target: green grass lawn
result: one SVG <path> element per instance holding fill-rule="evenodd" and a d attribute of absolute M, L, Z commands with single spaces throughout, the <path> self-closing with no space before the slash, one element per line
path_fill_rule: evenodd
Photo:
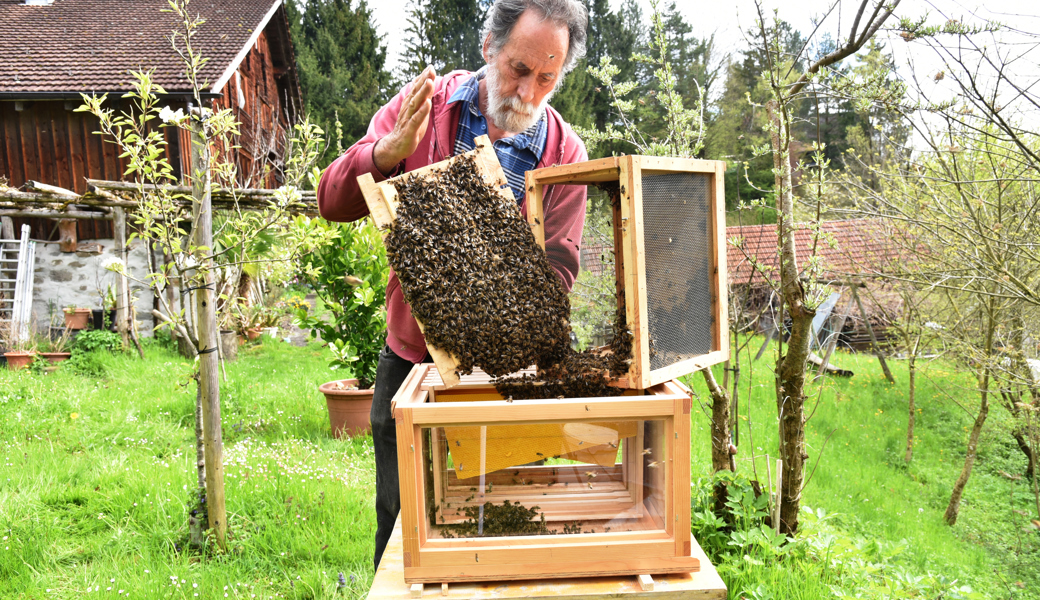
<path fill-rule="evenodd" d="M 330 438 L 325 402 L 315 386 L 336 377 L 327 369 L 326 350 L 316 346 L 297 348 L 272 340 L 240 350 L 240 360 L 227 366 L 229 381 L 222 384 L 227 504 L 231 553 L 220 557 L 203 557 L 185 550 L 186 520 L 195 481 L 193 427 L 195 389 L 188 360 L 154 347 L 143 362 L 128 355 L 105 359 L 107 377 L 89 378 L 60 372 L 44 376 L 2 371 L 0 380 L 0 598 L 311 598 L 336 597 L 338 573 L 344 573 L 347 597 L 362 597 L 371 582 L 374 470 L 370 437 L 345 442 Z"/>
<path fill-rule="evenodd" d="M 822 385 L 813 385 L 810 390 L 819 403 L 807 425 L 808 473 L 816 470 L 803 494 L 803 505 L 835 513 L 840 529 L 863 542 L 875 541 L 899 553 L 893 561 L 921 574 L 928 572 L 968 584 L 975 591 L 993 598 L 1040 598 L 1040 533 L 1028 523 L 1036 511 L 1033 496 L 1026 481 L 1011 481 L 1000 472 L 1021 475 L 1026 462 L 1009 433 L 1007 411 L 993 405 L 978 451 L 978 459 L 964 496 L 957 525 L 949 528 L 942 519 L 954 481 L 963 465 L 968 432 L 975 416 L 958 407 L 958 403 L 972 410 L 979 403 L 972 376 L 945 363 L 919 364 L 914 459 L 908 468 L 904 461 L 907 419 L 907 371 L 905 361 L 888 360 L 897 383 L 887 383 L 876 358 L 864 354 L 836 353 L 832 362 L 855 373 L 851 378 L 828 377 Z M 748 357 L 743 360 L 738 471 L 752 471 L 752 453 L 758 480 L 766 481 L 766 453 L 772 470 L 777 454 L 777 419 L 772 367 L 774 352 L 767 352 L 759 362 L 751 364 L 752 376 L 748 378 Z M 703 412 L 693 420 L 693 477 L 707 477 L 710 471 L 709 413 Z M 684 378 L 704 402 L 710 401 L 701 375 Z M 715 371 L 721 382 L 722 369 Z"/>
<path fill-rule="evenodd" d="M 61 371 L 46 375 L 0 371 L 0 598 L 363 598 L 371 581 L 374 476 L 371 439 L 335 440 L 329 435 L 326 408 L 316 385 L 336 377 L 327 368 L 326 351 L 316 345 L 300 348 L 270 340 L 242 349 L 222 388 L 230 553 L 206 557 L 186 549 L 187 517 L 195 481 L 193 434 L 194 385 L 190 362 L 154 346 L 145 362 L 128 355 L 103 358 L 104 377 L 86 377 Z M 857 372 L 853 379 L 828 379 L 809 427 L 810 470 L 821 459 L 804 497 L 805 505 L 834 514 L 831 530 L 896 557 L 889 561 L 911 572 L 957 579 L 987 598 L 1037 598 L 1040 587 L 1040 537 L 1015 510 L 1031 515 L 1032 498 L 1024 481 L 1007 480 L 1000 472 L 1021 473 L 1024 462 L 1006 432 L 1006 415 L 995 406 L 956 528 L 941 521 L 950 488 L 961 466 L 970 418 L 953 400 L 974 404 L 971 378 L 943 364 L 930 365 L 920 380 L 917 449 L 912 466 L 904 467 L 906 369 L 894 361 L 895 387 L 885 382 L 873 357 L 839 354 L 833 362 Z M 821 564 L 790 559 L 766 568 L 721 565 L 733 598 L 833 597 L 827 577 L 817 577 Z M 776 455 L 776 416 L 769 354 L 753 366 L 750 403 L 743 404 L 739 469 L 753 476 L 750 459 L 754 448 L 759 479 L 765 481 L 765 454 Z M 693 411 L 693 478 L 706 480 L 710 471 L 707 415 Z M 707 398 L 701 378 L 688 378 L 703 402 Z M 881 590 L 863 594 L 868 597 L 909 597 Z M 347 589 L 338 590 L 338 573 L 343 573 Z"/>

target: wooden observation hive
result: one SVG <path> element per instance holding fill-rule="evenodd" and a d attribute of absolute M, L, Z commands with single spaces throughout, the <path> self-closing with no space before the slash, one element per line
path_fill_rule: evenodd
<path fill-rule="evenodd" d="M 619 304 L 623 302 L 627 324 L 633 334 L 633 358 L 627 377 L 620 378 L 615 384 L 630 389 L 643 389 L 724 361 L 729 358 L 727 285 L 725 241 L 724 162 L 639 156 L 621 156 L 527 172 L 528 219 L 540 245 L 544 246 L 542 199 L 544 186 L 571 184 L 600 186 L 612 197 L 615 266 Z"/>
<path fill-rule="evenodd" d="M 510 401 L 501 397 L 483 372 L 463 377 L 458 385 L 447 389 L 432 364 L 415 365 L 394 400 L 398 447 L 405 582 L 422 583 L 677 573 L 700 571 L 700 561 L 691 555 L 690 509 L 690 392 L 675 381 L 616 397 Z"/>
<path fill-rule="evenodd" d="M 674 379 L 728 358 L 726 307 L 722 162 L 621 157 L 528 172 L 529 220 L 538 242 L 542 243 L 542 186 L 553 184 L 596 184 L 614 190 L 615 246 L 618 296 L 633 334 L 633 359 L 628 373 L 613 385 L 626 388 L 621 396 L 516 400 L 500 395 L 490 377 L 481 371 L 458 377 L 455 356 L 430 347 L 436 365 L 416 364 L 391 403 L 397 426 L 404 580 L 411 584 L 698 572 L 701 568 L 690 532 L 690 434 L 692 401 L 689 390 Z M 383 228 L 394 220 L 398 202 L 393 180 L 378 183 L 363 175 L 359 181 L 374 219 Z M 480 137 L 471 155 L 483 180 L 506 195 L 505 180 L 488 139 Z M 446 167 L 440 163 L 401 177 L 429 177 Z"/>

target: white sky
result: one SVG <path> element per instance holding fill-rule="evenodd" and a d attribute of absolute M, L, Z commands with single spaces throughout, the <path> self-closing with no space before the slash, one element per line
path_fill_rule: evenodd
<path fill-rule="evenodd" d="M 920 15 L 928 12 L 935 16 L 935 21 L 940 21 L 939 14 L 968 21 L 974 12 L 983 17 L 996 19 L 1022 30 L 1040 33 L 1040 4 L 1032 0 L 987 0 L 985 8 L 980 0 L 903 0 L 896 14 L 910 16 Z M 753 25 L 756 13 L 753 0 L 705 1 L 677 0 L 677 4 L 696 34 L 702 37 L 714 33 L 722 51 L 731 51 L 743 46 L 739 30 Z M 402 50 L 409 0 L 369 0 L 376 24 L 388 51 L 388 68 L 397 67 Z M 812 18 L 821 16 L 834 0 L 765 0 L 766 9 L 778 8 L 782 18 L 790 22 L 805 35 L 812 30 Z M 825 22 L 824 29 L 836 33 L 839 22 L 846 32 L 859 2 L 844 0 Z M 640 0 L 646 15 L 650 12 L 649 0 Z M 621 0 L 610 0 L 614 9 L 621 4 Z"/>
<path fill-rule="evenodd" d="M 915 17 L 929 13 L 931 24 L 942 24 L 948 17 L 968 23 L 978 22 L 978 17 L 994 19 L 1020 32 L 1040 34 L 1040 3 L 1035 0 L 986 0 L 984 7 L 982 0 L 902 0 L 897 16 Z M 753 26 L 756 14 L 754 0 L 713 0 L 705 1 L 675 0 L 697 37 L 705 37 L 714 33 L 720 54 L 736 51 L 745 46 L 740 31 Z M 369 0 L 376 26 L 388 51 L 388 69 L 393 70 L 398 66 L 403 46 L 409 0 Z M 885 35 L 886 45 L 894 54 L 898 68 L 907 77 L 911 71 L 908 65 L 912 59 L 917 75 L 938 93 L 948 90 L 950 81 L 931 84 L 932 76 L 946 68 L 934 52 L 917 43 L 909 44 L 900 39 Z M 1025 54 L 1025 58 L 1015 61 L 1012 73 L 1019 82 L 1036 83 L 1035 93 L 1040 93 L 1040 50 L 1036 45 L 1039 38 L 1029 38 L 1012 31 L 1001 33 L 1002 51 Z M 763 0 L 769 19 L 773 8 L 779 9 L 779 17 L 790 22 L 806 36 L 813 30 L 813 19 L 819 19 L 836 0 Z M 840 31 L 847 34 L 859 0 L 841 0 L 824 22 L 819 32 L 829 31 L 835 39 L 841 39 Z M 640 0 L 646 16 L 650 10 L 649 0 Z M 615 9 L 622 4 L 622 0 L 610 0 Z"/>

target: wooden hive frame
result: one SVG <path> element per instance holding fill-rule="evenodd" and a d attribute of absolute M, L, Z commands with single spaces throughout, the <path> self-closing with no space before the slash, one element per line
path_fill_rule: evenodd
<path fill-rule="evenodd" d="M 645 389 L 729 359 L 727 280 L 725 242 L 724 162 L 700 160 L 639 156 L 621 156 L 547 168 L 527 172 L 528 219 L 539 244 L 545 248 L 543 197 L 544 187 L 548 185 L 593 185 L 616 184 L 619 198 L 613 209 L 615 267 L 619 295 L 624 294 L 627 323 L 633 334 L 633 359 L 628 374 L 617 381 L 616 385 L 632 389 Z M 708 215 L 711 270 L 709 282 L 712 307 L 711 351 L 651 370 L 648 319 L 646 233 L 643 215 L 643 178 L 649 176 L 676 173 L 707 174 L 710 181 Z"/>
<path fill-rule="evenodd" d="M 688 573 L 700 570 L 699 560 L 691 556 L 690 511 L 690 413 L 692 401 L 688 390 L 676 382 L 661 383 L 638 394 L 618 397 L 512 401 L 503 400 L 495 392 L 488 376 L 478 371 L 449 390 L 431 364 L 416 364 L 393 399 L 393 412 L 396 419 L 404 554 L 403 559 L 405 582 L 420 583 L 676 573 Z M 556 423 L 588 423 L 623 420 L 654 422 L 655 440 L 663 468 L 652 469 L 647 485 L 659 489 L 663 507 L 648 502 L 647 509 L 654 512 L 655 529 L 584 534 L 537 535 L 509 537 L 439 538 L 431 535 L 431 523 L 426 488 L 447 483 L 428 480 L 429 451 L 432 434 L 438 427 L 483 426 Z M 634 451 L 624 458 L 623 468 L 630 470 L 639 463 Z"/>
<path fill-rule="evenodd" d="M 452 163 L 466 157 L 473 158 L 477 172 L 484 182 L 512 202 L 514 197 L 508 187 L 508 183 L 488 135 L 475 137 L 473 150 L 378 183 L 369 172 L 358 177 L 358 183 L 373 220 L 382 232 L 384 240 L 389 231 L 389 227 L 396 220 L 396 212 L 399 201 L 395 184 L 408 178 L 415 177 L 425 178 L 436 175 L 448 169 Z M 427 348 L 436 365 L 443 380 L 449 387 L 458 383 L 459 378 L 456 372 L 459 361 L 455 356 L 437 347 L 427 344 Z M 421 331 L 424 331 L 424 324 L 416 319 Z"/>

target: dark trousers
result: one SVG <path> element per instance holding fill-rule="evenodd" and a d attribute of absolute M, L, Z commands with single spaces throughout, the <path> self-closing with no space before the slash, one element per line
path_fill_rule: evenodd
<path fill-rule="evenodd" d="M 376 376 L 372 406 L 370 415 L 374 445 L 376 472 L 376 505 L 377 527 L 375 543 L 374 565 L 377 570 L 400 510 L 400 501 L 396 425 L 390 406 L 392 399 L 413 367 L 413 363 L 396 355 L 389 347 L 384 347 L 380 354 Z"/>

